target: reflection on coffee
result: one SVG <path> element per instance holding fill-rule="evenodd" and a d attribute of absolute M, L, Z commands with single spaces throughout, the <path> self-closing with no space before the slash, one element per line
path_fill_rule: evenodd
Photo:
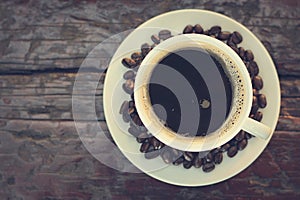
<path fill-rule="evenodd" d="M 223 124 L 231 109 L 232 101 L 232 85 L 227 75 L 225 64 L 218 55 L 199 48 L 186 48 L 170 53 L 162 59 L 155 67 L 150 78 L 149 91 L 150 100 L 155 113 L 167 127 L 173 131 L 186 136 L 202 136 L 215 131 Z"/>

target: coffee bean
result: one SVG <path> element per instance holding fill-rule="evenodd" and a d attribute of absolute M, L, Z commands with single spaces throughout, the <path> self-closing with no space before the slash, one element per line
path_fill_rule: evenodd
<path fill-rule="evenodd" d="M 129 106 L 128 104 L 129 108 L 131 108 L 135 107 L 135 102 L 131 100 L 130 102 L 129 100 Z"/>
<path fill-rule="evenodd" d="M 259 107 L 257 104 L 253 104 L 255 105 L 252 105 L 251 109 L 250 114 L 254 114 L 258 111 Z"/>
<path fill-rule="evenodd" d="M 256 96 L 253 96 L 252 101 L 252 105 L 254 105 L 258 104 L 258 101 Z"/>
<path fill-rule="evenodd" d="M 190 169 L 192 167 L 193 163 L 194 162 L 190 161 L 184 160 L 183 163 L 183 167 L 186 169 Z"/>
<path fill-rule="evenodd" d="M 221 31 L 221 27 L 219 26 L 212 26 L 209 31 L 209 35 L 216 35 L 220 33 Z"/>
<path fill-rule="evenodd" d="M 129 113 L 128 115 L 128 111 L 129 110 L 125 109 L 122 114 L 122 118 L 125 123 L 128 123 L 131 119 Z"/>
<path fill-rule="evenodd" d="M 193 166 L 196 168 L 199 168 L 203 165 L 202 158 L 201 158 L 197 156 L 196 156 L 193 162 Z"/>
<path fill-rule="evenodd" d="M 245 49 L 242 47 L 237 48 L 239 49 L 239 54 L 240 58 L 245 59 Z"/>
<path fill-rule="evenodd" d="M 204 30 L 203 29 L 201 25 L 200 24 L 196 24 L 193 28 L 195 33 L 200 34 L 202 34 Z"/>
<path fill-rule="evenodd" d="M 134 102 L 134 93 L 131 94 L 131 98 Z"/>
<path fill-rule="evenodd" d="M 229 38 L 226 43 L 229 47 L 233 48 L 237 48 L 237 46 L 232 40 L 230 36 L 230 40 Z"/>
<path fill-rule="evenodd" d="M 129 79 L 125 81 L 125 84 L 126 88 L 130 89 L 128 90 L 133 90 L 134 86 L 134 80 L 133 79 Z"/>
<path fill-rule="evenodd" d="M 140 52 L 135 52 L 131 54 L 131 59 L 132 59 L 136 62 L 136 66 L 140 65 L 141 61 L 142 63 L 143 56 L 142 58 L 142 53 Z M 133 68 L 136 69 L 136 68 L 137 67 Z"/>
<path fill-rule="evenodd" d="M 142 126 L 143 124 L 139 116 L 137 115 L 135 115 L 132 120 L 133 120 L 134 123 L 138 126 Z"/>
<path fill-rule="evenodd" d="M 171 37 L 171 32 L 170 31 L 165 29 L 166 30 L 161 30 L 159 33 L 159 38 L 163 40 L 165 40 Z"/>
<path fill-rule="evenodd" d="M 123 83 L 122 86 L 123 90 L 128 94 L 132 94 L 133 92 L 133 88 L 128 88 L 126 85 L 126 83 Z"/>
<path fill-rule="evenodd" d="M 267 104 L 266 96 L 264 94 L 260 94 L 258 97 L 258 104 L 260 108 L 265 108 Z"/>
<path fill-rule="evenodd" d="M 216 147 L 218 148 L 214 148 L 213 150 L 209 151 L 214 155 L 220 152 L 221 152 L 221 147 Z"/>
<path fill-rule="evenodd" d="M 230 39 L 229 38 L 231 35 L 232 34 L 228 31 L 223 31 L 219 33 L 217 37 L 217 39 L 225 41 L 224 40 Z"/>
<path fill-rule="evenodd" d="M 203 165 L 202 169 L 203 171 L 208 173 L 209 172 L 213 171 L 215 168 L 215 167 L 214 163 L 210 162 L 212 163 L 207 163 Z"/>
<path fill-rule="evenodd" d="M 153 159 L 159 156 L 160 155 L 160 151 L 159 150 L 155 150 L 153 151 L 148 151 L 148 152 L 144 154 L 144 157 L 147 159 Z"/>
<path fill-rule="evenodd" d="M 254 88 L 258 90 L 261 90 L 263 87 L 263 81 L 261 77 L 260 76 L 257 76 L 253 77 L 252 83 Z"/>
<path fill-rule="evenodd" d="M 149 135 L 145 132 L 141 132 L 143 133 L 140 133 L 138 137 L 136 139 L 138 143 L 145 143 L 143 142 L 148 141 Z"/>
<path fill-rule="evenodd" d="M 247 132 L 245 132 L 245 139 L 249 139 L 253 137 L 252 135 Z"/>
<path fill-rule="evenodd" d="M 239 32 L 235 31 L 232 33 L 232 41 L 236 44 L 238 44 L 242 42 L 243 38 L 241 34 Z"/>
<path fill-rule="evenodd" d="M 140 148 L 140 152 L 144 153 L 148 152 L 148 151 L 150 147 L 150 143 L 146 141 L 143 143 L 142 144 Z"/>
<path fill-rule="evenodd" d="M 172 154 L 171 153 L 168 149 L 164 149 L 166 150 L 163 150 L 161 154 L 160 153 L 161 157 L 166 164 L 168 164 L 172 163 Z"/>
<path fill-rule="evenodd" d="M 159 36 L 155 35 L 153 35 L 152 34 L 151 39 L 154 43 L 155 44 L 159 44 L 160 43 L 160 39 Z"/>
<path fill-rule="evenodd" d="M 183 34 L 186 34 L 193 33 L 193 31 L 194 29 L 192 25 L 187 25 L 183 30 Z"/>
<path fill-rule="evenodd" d="M 142 56 L 144 57 L 151 51 L 151 47 L 148 43 L 144 43 L 141 47 Z"/>
<path fill-rule="evenodd" d="M 205 159 L 206 157 L 207 162 L 212 162 L 213 160 L 213 155 L 210 151 L 206 156 Z"/>
<path fill-rule="evenodd" d="M 131 70 L 127 71 L 125 74 L 124 72 L 123 79 L 128 80 L 128 79 L 132 79 L 136 76 L 135 75 L 134 71 Z"/>
<path fill-rule="evenodd" d="M 235 137 L 235 140 L 239 142 L 240 141 L 242 141 L 245 137 L 245 133 L 242 129 Z"/>
<path fill-rule="evenodd" d="M 173 165 L 177 166 L 183 163 L 185 160 L 183 156 L 180 157 L 173 162 Z"/>
<path fill-rule="evenodd" d="M 128 132 L 132 135 L 136 137 L 138 137 L 139 136 L 141 132 L 136 128 L 134 126 L 130 126 L 128 129 Z"/>
<path fill-rule="evenodd" d="M 255 120 L 260 122 L 262 120 L 263 116 L 263 114 L 259 111 L 256 113 L 255 114 L 253 119 L 255 119 Z"/>
<path fill-rule="evenodd" d="M 215 153 L 214 160 L 215 165 L 216 164 L 220 164 L 222 162 L 223 158 L 223 154 L 220 152 L 216 154 Z"/>
<path fill-rule="evenodd" d="M 229 143 L 225 143 L 227 144 L 222 145 L 220 151 L 223 152 L 227 151 L 231 146 Z"/>
<path fill-rule="evenodd" d="M 237 144 L 237 142 L 234 138 L 230 140 L 229 143 L 231 146 L 236 146 Z"/>
<path fill-rule="evenodd" d="M 162 148 L 163 144 L 157 139 L 155 137 L 151 137 L 153 138 L 150 138 L 150 142 L 154 148 L 154 149 L 158 149 Z"/>
<path fill-rule="evenodd" d="M 206 30 L 202 33 L 205 35 L 209 35 L 209 30 Z"/>
<path fill-rule="evenodd" d="M 184 154 L 180 151 L 176 149 L 172 148 L 170 149 L 172 150 L 170 150 L 172 154 L 172 156 L 176 159 Z"/>
<path fill-rule="evenodd" d="M 251 79 L 255 76 L 254 73 L 254 68 L 250 66 L 250 62 L 246 62 L 246 67 L 251 78 Z"/>
<path fill-rule="evenodd" d="M 236 146 L 232 146 L 228 149 L 227 153 L 228 157 L 233 157 L 237 154 L 237 150 L 238 151 Z"/>
<path fill-rule="evenodd" d="M 136 63 L 133 59 L 129 58 L 124 58 L 123 60 L 122 58 L 122 63 L 125 67 L 129 68 L 133 68 L 136 67 L 137 64 Z"/>
<path fill-rule="evenodd" d="M 254 76 L 257 76 L 259 72 L 259 69 L 257 63 L 255 61 L 251 61 L 250 60 L 249 65 L 252 69 Z"/>
<path fill-rule="evenodd" d="M 184 152 L 183 155 L 185 159 L 185 160 L 190 161 L 192 161 L 194 158 L 194 156 L 192 152 Z"/>
<path fill-rule="evenodd" d="M 259 94 L 258 90 L 254 89 L 253 90 L 253 96 L 258 96 Z"/>
<path fill-rule="evenodd" d="M 239 52 L 238 48 L 233 46 L 230 47 L 238 54 Z"/>
<path fill-rule="evenodd" d="M 246 49 L 245 56 L 246 60 L 248 61 L 252 61 L 254 58 L 253 52 L 252 51 L 248 49 L 247 51 Z"/>
<path fill-rule="evenodd" d="M 127 110 L 129 115 L 132 116 L 134 116 L 131 114 L 136 113 L 136 108 L 134 107 L 129 107 L 128 110 Z"/>
<path fill-rule="evenodd" d="M 128 111 L 127 110 L 129 106 L 129 102 L 125 100 L 122 104 L 119 111 L 119 114 L 121 114 L 125 111 L 124 110 Z"/>
<path fill-rule="evenodd" d="M 247 145 L 248 143 L 247 139 L 244 139 L 238 143 L 237 146 L 238 150 L 242 151 Z"/>

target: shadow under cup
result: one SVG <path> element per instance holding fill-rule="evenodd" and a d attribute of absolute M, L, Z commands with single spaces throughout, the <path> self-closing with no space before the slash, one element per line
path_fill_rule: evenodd
<path fill-rule="evenodd" d="M 237 134 L 241 129 L 241 125 L 249 115 L 252 101 L 252 87 L 249 75 L 244 64 L 236 54 L 225 44 L 207 36 L 181 35 L 168 39 L 156 47 L 145 57 L 137 74 L 134 94 L 137 110 L 140 117 L 147 129 L 156 137 L 168 146 L 185 151 L 206 151 L 222 145 L 227 142 Z"/>

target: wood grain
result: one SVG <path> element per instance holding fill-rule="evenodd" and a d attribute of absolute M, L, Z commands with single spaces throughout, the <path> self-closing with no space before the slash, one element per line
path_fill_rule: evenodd
<path fill-rule="evenodd" d="M 163 199 L 196 199 L 200 198 L 217 199 L 300 199 L 299 147 L 300 133 L 300 40 L 298 36 L 300 29 L 300 5 L 298 0 L 282 0 L 202 1 L 158 0 L 152 1 L 140 0 L 98 1 L 94 0 L 80 1 L 13 0 L 0 2 L 0 199 Z M 242 173 L 224 182 L 209 186 L 198 188 L 177 187 L 160 182 L 141 173 L 135 174 L 123 173 L 106 166 L 94 158 L 84 147 L 79 137 L 73 120 L 72 105 L 72 95 L 85 99 L 90 93 L 91 85 L 87 84 L 85 89 L 73 93 L 73 87 L 77 72 L 83 60 L 94 47 L 112 35 L 134 28 L 154 16 L 171 10 L 190 8 L 213 10 L 233 18 L 247 27 L 260 39 L 270 53 L 276 66 L 280 79 L 282 101 L 279 121 L 274 135 L 269 145 L 258 159 Z M 103 112 L 102 101 L 103 85 L 99 84 L 95 93 L 95 108 L 98 114 L 97 119 L 105 134 L 109 136 Z M 101 72 L 108 66 L 104 61 L 98 68 L 89 68 L 85 74 L 89 76 L 92 83 L 97 83 Z M 89 122 L 82 119 L 77 126 L 85 129 Z M 92 113 L 85 113 L 88 118 Z M 107 156 L 111 156 L 111 152 L 107 152 Z"/>

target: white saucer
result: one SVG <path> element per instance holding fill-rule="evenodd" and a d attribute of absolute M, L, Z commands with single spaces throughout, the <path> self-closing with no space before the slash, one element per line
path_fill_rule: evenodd
<path fill-rule="evenodd" d="M 243 37 L 243 42 L 239 45 L 254 52 L 255 60 L 258 63 L 260 71 L 259 75 L 264 79 L 264 86 L 261 92 L 266 95 L 268 103 L 266 108 L 262 110 L 263 114 L 263 118 L 262 122 L 272 128 L 273 132 L 276 126 L 279 115 L 280 105 L 280 90 L 279 81 L 275 67 L 271 58 L 267 51 L 260 41 L 244 26 L 230 18 L 214 12 L 202 10 L 194 10 L 190 9 L 169 12 L 153 18 L 144 23 L 132 32 L 123 42 L 119 47 L 112 59 L 106 75 L 104 87 L 104 109 L 107 125 L 114 140 L 124 155 L 137 167 L 148 175 L 161 181 L 176 185 L 185 186 L 201 186 L 213 184 L 227 179 L 237 174 L 249 166 L 262 152 L 270 141 L 271 137 L 267 140 L 263 140 L 256 138 L 250 139 L 247 148 L 240 152 L 233 158 L 228 158 L 225 152 L 223 162 L 219 165 L 210 173 L 205 173 L 200 169 L 192 168 L 187 170 L 180 166 L 166 165 L 160 157 L 150 160 L 146 160 L 143 153 L 139 153 L 140 144 L 136 142 L 135 138 L 127 133 L 126 134 L 129 124 L 123 122 L 122 117 L 119 113 L 120 107 L 124 100 L 130 100 L 129 95 L 124 92 L 122 88 L 123 80 L 123 74 L 128 70 L 121 63 L 122 58 L 130 56 L 132 52 L 139 51 L 141 44 L 147 42 L 151 44 L 153 43 L 150 38 L 152 34 L 157 34 L 160 29 L 167 29 L 171 30 L 173 35 L 180 34 L 187 24 L 196 25 L 198 22 L 205 30 L 214 25 L 220 25 L 222 30 L 233 31 L 239 31 Z"/>

